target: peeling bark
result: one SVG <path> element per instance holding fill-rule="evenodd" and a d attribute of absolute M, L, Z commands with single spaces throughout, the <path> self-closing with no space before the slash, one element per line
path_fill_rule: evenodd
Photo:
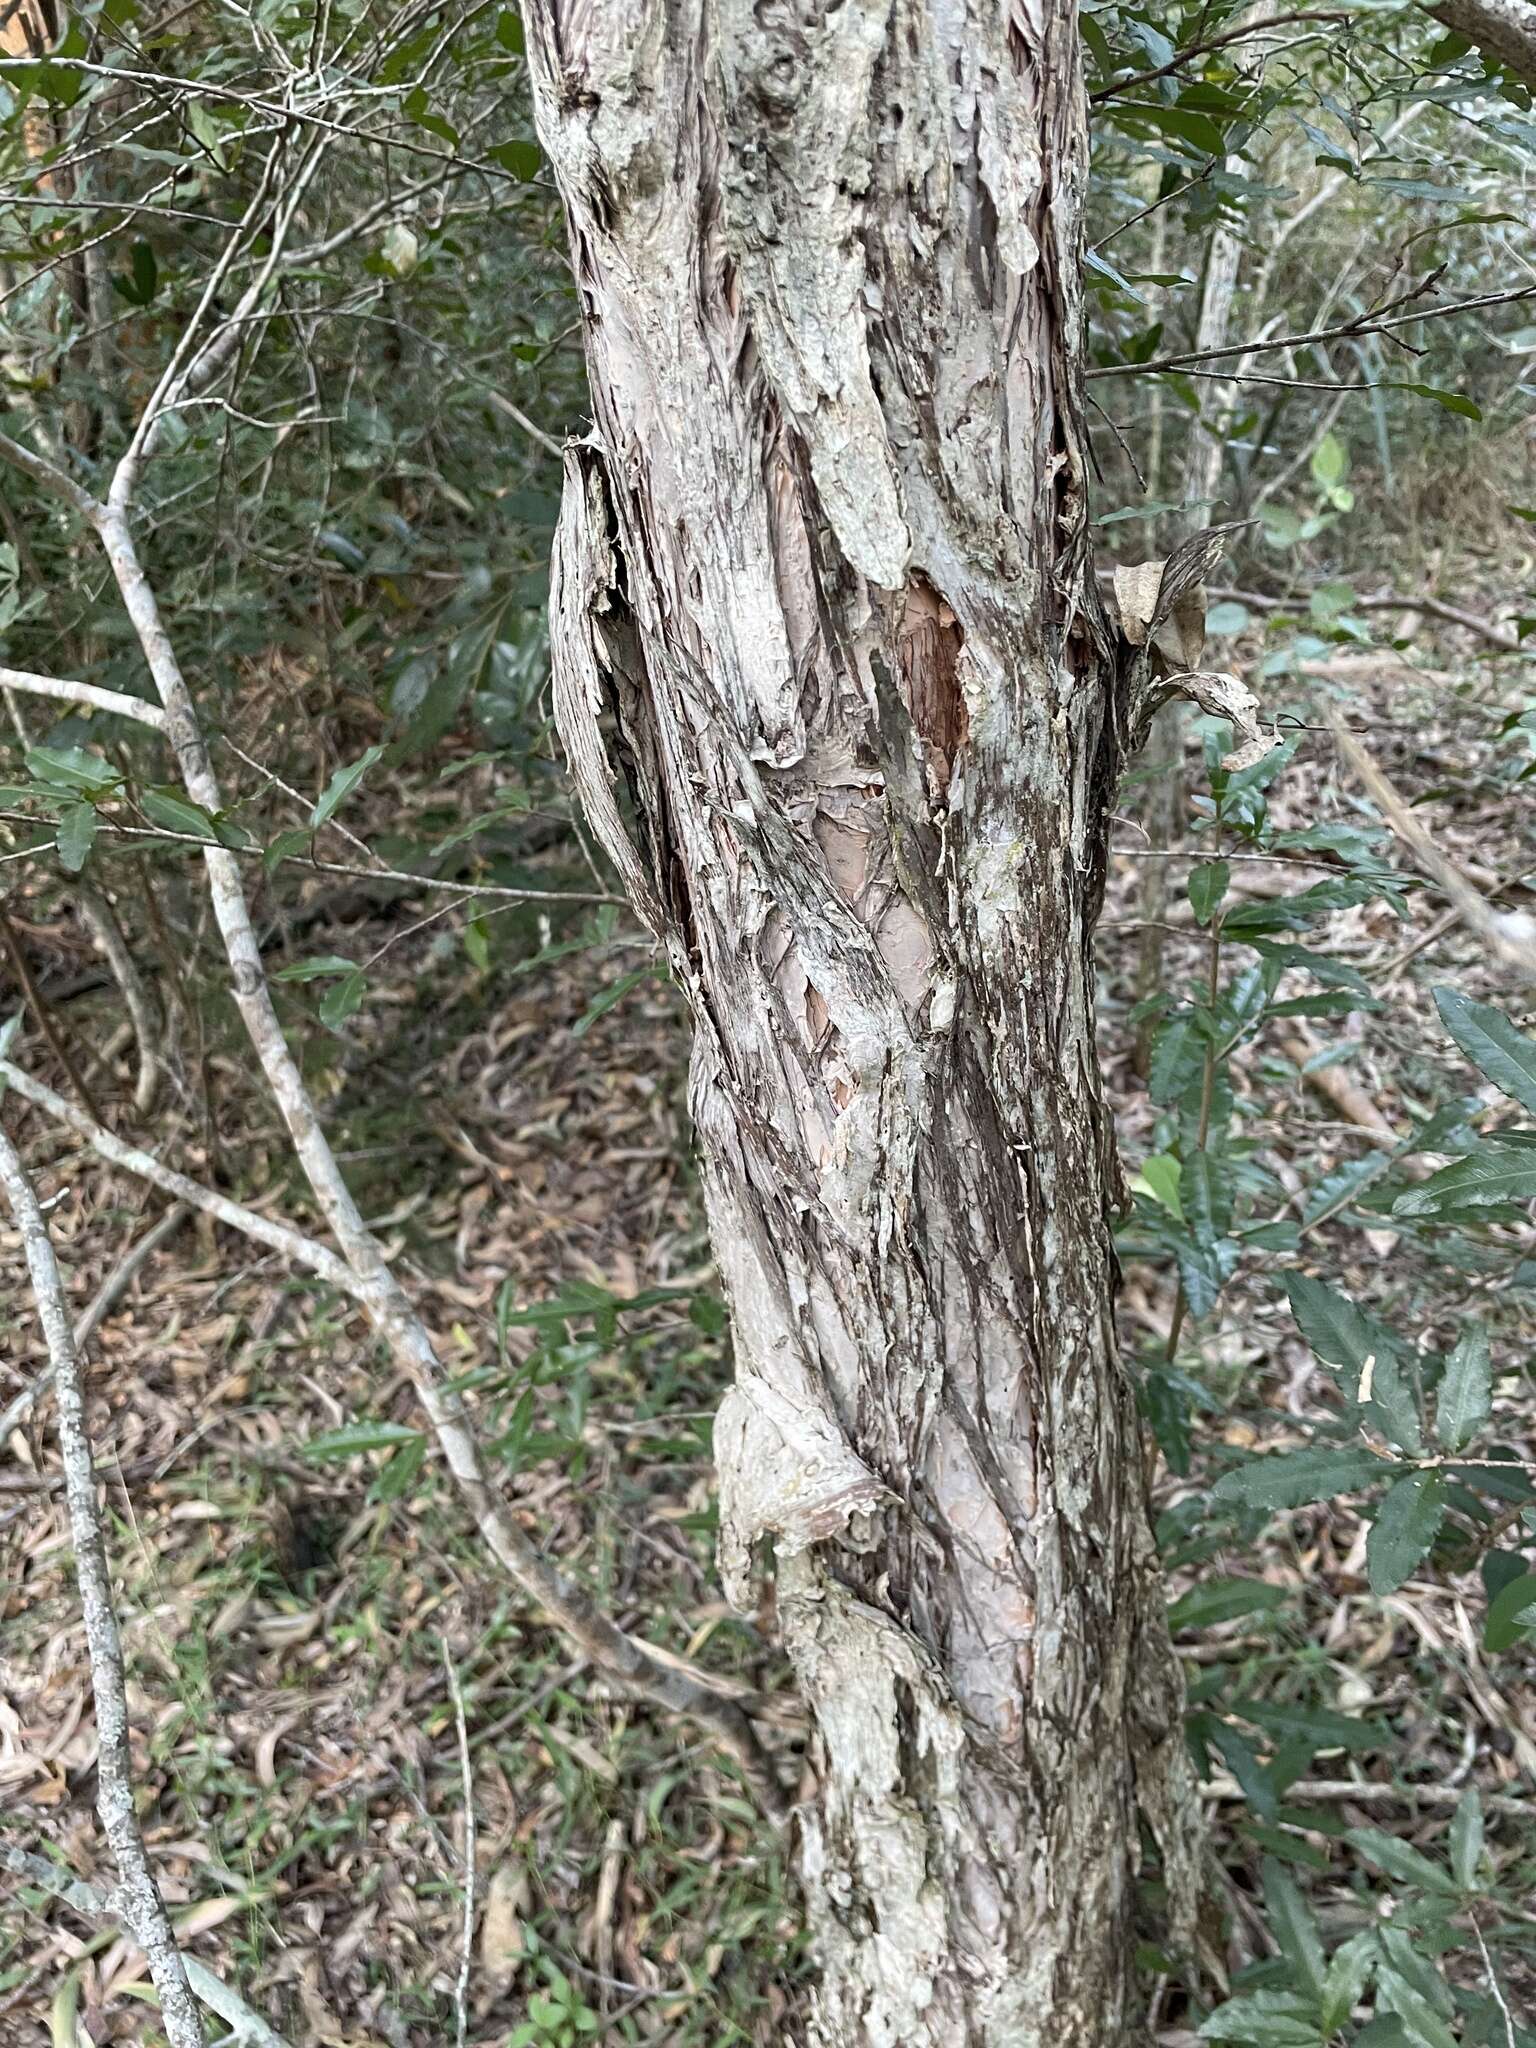
<path fill-rule="evenodd" d="M 1119 1181 L 1095 1057 L 1090 950 L 1127 704 L 1128 650 L 1102 614 L 1088 558 L 1080 368 L 1080 223 L 1088 147 L 1072 0 L 536 0 L 526 12 L 540 132 L 567 205 L 591 371 L 594 433 L 570 454 L 551 596 L 557 714 L 586 811 L 693 1004 L 692 1098 L 714 1243 L 733 1309 L 737 1371 L 717 1424 L 725 1582 L 743 1605 L 771 1573 L 783 1636 L 819 1732 L 822 1794 L 801 1816 L 801 1872 L 822 1963 L 818 2038 L 850 2048 L 1107 2048 L 1135 2034 L 1130 1965 L 1138 1800 L 1160 1837 L 1177 1932 L 1188 1926 L 1195 1852 L 1179 1693 L 1146 1518 L 1134 1405 L 1114 1347 L 1108 1209 Z"/>

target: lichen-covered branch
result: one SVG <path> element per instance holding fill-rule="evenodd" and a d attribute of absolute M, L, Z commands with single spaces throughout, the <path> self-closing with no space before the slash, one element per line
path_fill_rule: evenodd
<path fill-rule="evenodd" d="M 18 1153 L 6 1133 L 0 1129 L 0 1180 L 20 1235 L 55 1380 L 59 1436 L 72 1541 L 89 1655 L 97 1735 L 98 1813 L 120 1875 L 127 1914 L 149 1963 L 171 2048 L 203 2048 L 203 2035 L 183 1962 L 145 1851 L 134 1802 L 123 1657 L 99 1512 L 81 1374 L 63 1287 L 46 1222 Z"/>

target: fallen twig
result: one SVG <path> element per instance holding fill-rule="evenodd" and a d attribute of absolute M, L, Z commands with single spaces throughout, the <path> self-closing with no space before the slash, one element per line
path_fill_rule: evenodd
<path fill-rule="evenodd" d="M 1435 845 L 1433 838 L 1386 773 L 1347 728 L 1336 712 L 1330 712 L 1329 722 L 1344 761 L 1375 802 L 1389 826 L 1418 863 L 1439 885 L 1460 917 L 1498 961 L 1527 982 L 1536 985 L 1536 923 L 1524 913 L 1495 911 L 1462 871 Z"/>

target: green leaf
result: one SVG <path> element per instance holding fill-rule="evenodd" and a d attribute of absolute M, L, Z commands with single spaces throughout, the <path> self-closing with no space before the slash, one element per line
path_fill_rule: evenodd
<path fill-rule="evenodd" d="M 1367 1539 L 1367 1572 L 1372 1590 L 1380 1596 L 1393 1591 L 1405 1581 L 1431 1548 L 1445 1514 L 1447 1491 L 1445 1475 L 1439 1471 L 1413 1471 L 1391 1487 L 1379 1506 Z"/>
<path fill-rule="evenodd" d="M 599 992 L 573 1027 L 570 1035 L 578 1040 L 605 1014 L 619 1003 L 635 988 L 646 981 L 666 978 L 665 970 L 655 965 L 648 965 L 618 979 Z"/>
<path fill-rule="evenodd" d="M 1340 438 L 1331 432 L 1323 435 L 1312 455 L 1311 468 L 1314 479 L 1324 490 L 1331 490 L 1343 483 L 1349 468 L 1348 450 Z"/>
<path fill-rule="evenodd" d="M 1390 1742 L 1390 1731 L 1382 1724 L 1363 1721 L 1326 1708 L 1265 1701 L 1245 1700 L 1234 1703 L 1234 1711 L 1281 1741 L 1309 1744 L 1316 1750 L 1339 1749 L 1365 1751 L 1381 1749 Z"/>
<path fill-rule="evenodd" d="M 1259 1580 L 1243 1578 L 1217 1578 L 1200 1582 L 1172 1603 L 1168 1613 L 1169 1628 L 1176 1632 L 1192 1628 L 1210 1626 L 1252 1614 L 1272 1612 L 1283 1604 L 1287 1596 L 1284 1588 Z"/>
<path fill-rule="evenodd" d="M 1287 1959 L 1292 1963 L 1297 1981 L 1321 2006 L 1325 1984 L 1324 1954 L 1318 1926 L 1293 1879 L 1280 1863 L 1268 1857 L 1263 1861 L 1263 1888 L 1270 1929 Z"/>
<path fill-rule="evenodd" d="M 1474 421 L 1481 421 L 1483 416 L 1480 407 L 1470 398 L 1462 394 L 1426 384 L 1413 382 L 1406 384 L 1402 388 L 1436 403 L 1448 411 Z"/>
<path fill-rule="evenodd" d="M 1198 2032 L 1203 2039 L 1225 2042 L 1254 2044 L 1254 2048 L 1319 2048 L 1322 2037 L 1305 2001 L 1290 1993 L 1260 1990 L 1230 2000 L 1204 2021 Z"/>
<path fill-rule="evenodd" d="M 518 179 L 527 182 L 536 177 L 542 163 L 542 156 L 537 144 L 530 141 L 512 141 L 489 148 L 486 153 L 489 160 Z"/>
<path fill-rule="evenodd" d="M 1536 1633 L 1536 1573 L 1524 1573 L 1503 1586 L 1489 1606 L 1484 1629 L 1484 1645 L 1490 1652 L 1502 1651 Z"/>
<path fill-rule="evenodd" d="M 1442 1021 L 1460 1049 L 1501 1091 L 1536 1116 L 1536 1042 L 1520 1031 L 1498 1008 L 1473 1001 L 1444 984 L 1432 990 Z"/>
<path fill-rule="evenodd" d="M 361 970 L 353 969 L 334 984 L 318 1006 L 319 1019 L 329 1028 L 336 1029 L 360 1008 L 367 983 Z"/>
<path fill-rule="evenodd" d="M 1187 106 L 1121 102 L 1111 102 L 1107 117 L 1133 131 L 1138 126 L 1150 126 L 1191 145 L 1205 155 L 1219 156 L 1225 153 L 1225 132 L 1206 114 Z"/>
<path fill-rule="evenodd" d="M 1536 1151 L 1487 1144 L 1398 1196 L 1393 1205 L 1394 1215 L 1433 1216 L 1466 1209 L 1499 1207 L 1536 1198 Z"/>
<path fill-rule="evenodd" d="M 468 921 L 464 928 L 462 938 L 465 951 L 475 968 L 482 973 L 488 969 L 490 956 L 489 931 L 484 919 L 478 915 Z"/>
<path fill-rule="evenodd" d="M 337 770 L 314 807 L 311 817 L 311 825 L 318 828 L 329 820 L 372 766 L 382 757 L 386 750 L 384 745 L 373 745 L 359 759 Z"/>
<path fill-rule="evenodd" d="M 1492 1370 L 1487 1334 L 1476 1322 L 1465 1329 L 1448 1358 L 1437 1394 L 1436 1433 L 1439 1441 L 1448 1449 L 1461 1449 L 1473 1440 L 1490 1418 Z"/>
<path fill-rule="evenodd" d="M 1320 1359 L 1353 1375 L 1346 1391 L 1367 1410 L 1389 1440 L 1414 1453 L 1422 1451 L 1422 1434 L 1415 1402 L 1402 1377 L 1402 1345 L 1396 1334 L 1320 1281 L 1292 1272 L 1283 1277 L 1297 1325 Z"/>
<path fill-rule="evenodd" d="M 425 1443 L 422 1432 L 408 1426 L 386 1421 L 374 1421 L 348 1424 L 312 1438 L 300 1448 L 302 1456 L 317 1461 L 337 1461 L 375 1450 L 395 1448 L 400 1445 Z"/>
<path fill-rule="evenodd" d="M 140 798 L 144 812 L 157 824 L 170 832 L 218 844 L 219 836 L 214 819 L 208 811 L 169 786 L 149 786 L 142 791 Z"/>
<path fill-rule="evenodd" d="M 342 956 L 324 955 L 311 957 L 292 964 L 273 973 L 271 979 L 278 981 L 306 982 L 312 980 L 354 972 L 354 962 Z"/>
<path fill-rule="evenodd" d="M 1215 1500 L 1274 1509 L 1297 1507 L 1354 1492 L 1387 1476 L 1391 1468 L 1385 1460 L 1362 1447 L 1309 1447 L 1257 1457 L 1221 1478 L 1212 1491 Z"/>
<path fill-rule="evenodd" d="M 263 866 L 268 876 L 285 861 L 312 852 L 313 836 L 310 828 L 288 828 L 278 833 L 263 852 Z"/>
<path fill-rule="evenodd" d="M 1133 1186 L 1139 1184 L 1162 1207 L 1181 1222 L 1184 1216 L 1180 1195 L 1182 1168 L 1180 1161 L 1171 1154 L 1154 1154 L 1145 1160 Z"/>
<path fill-rule="evenodd" d="M 1377 2004 L 1386 2007 L 1402 2021 L 1407 2039 L 1416 2048 L 1458 2048 L 1457 2039 L 1445 2021 L 1418 1989 L 1403 1976 L 1389 1968 L 1379 1966 L 1377 1978 Z"/>
<path fill-rule="evenodd" d="M 1457 1889 L 1450 1875 L 1401 1839 L 1373 1828 L 1354 1828 L 1346 1831 L 1345 1838 L 1360 1855 L 1399 1881 L 1441 1895 L 1455 1895 Z"/>
<path fill-rule="evenodd" d="M 98 821 L 96 811 L 89 802 L 71 806 L 61 815 L 56 833 L 56 846 L 61 864 L 68 872 L 78 874 L 83 868 L 96 838 Z"/>
<path fill-rule="evenodd" d="M 1363 1994 L 1376 1963 L 1377 1951 L 1372 1934 L 1368 1931 L 1352 1937 L 1338 1948 L 1329 1960 L 1325 1978 L 1321 2003 L 1321 2019 L 1325 2034 L 1331 2035 L 1346 2023 Z"/>
<path fill-rule="evenodd" d="M 1148 1092 L 1154 1105 L 1165 1106 L 1176 1100 L 1199 1067 L 1202 1053 L 1193 1017 L 1186 1012 L 1176 1014 L 1159 1027 L 1153 1042 L 1149 1063 Z"/>
<path fill-rule="evenodd" d="M 1448 1842 L 1452 1872 L 1458 1886 L 1463 1892 L 1470 1893 L 1478 1888 L 1484 1841 L 1484 1821 L 1480 1797 L 1474 1786 L 1464 1790 L 1453 1821 Z"/>
<path fill-rule="evenodd" d="M 1219 637 L 1230 637 L 1241 633 L 1250 623 L 1251 615 L 1247 607 L 1238 602 L 1229 600 L 1220 602 L 1211 607 L 1206 616 L 1206 631 L 1208 636 Z"/>
<path fill-rule="evenodd" d="M 1188 877 L 1187 887 L 1188 897 L 1198 923 L 1203 926 L 1208 925 L 1225 896 L 1230 880 L 1230 863 L 1225 860 L 1213 860 L 1192 868 Z"/>
<path fill-rule="evenodd" d="M 25 759 L 29 775 L 53 788 L 95 795 L 108 793 L 117 787 L 121 779 L 117 772 L 100 756 L 78 747 L 54 747 L 41 746 L 28 749 Z"/>

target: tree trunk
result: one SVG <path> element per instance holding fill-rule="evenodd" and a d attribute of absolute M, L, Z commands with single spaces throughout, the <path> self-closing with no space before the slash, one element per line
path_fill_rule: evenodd
<path fill-rule="evenodd" d="M 1184 1917 L 1193 1861 L 1177 1676 L 1148 1529 L 1135 1405 L 1115 1352 L 1107 1208 L 1118 1179 L 1095 1058 L 1091 951 L 1119 753 L 1125 651 L 1101 613 L 1088 558 L 1078 259 L 1088 144 L 1072 0 L 536 0 L 526 11 L 539 129 L 567 207 L 587 337 L 595 432 L 569 455 L 551 598 L 557 714 L 586 809 L 689 997 L 696 1021 L 691 1090 L 714 1244 L 733 1310 L 737 1374 L 716 1428 L 726 1585 L 740 1602 L 771 1572 L 784 1641 L 818 1728 L 821 1795 L 801 1816 L 800 1871 L 822 1966 L 817 2038 L 841 2048 L 1108 2048 L 1134 2036 L 1132 1900 L 1139 1800 L 1162 1841 L 1165 1879 Z M 632 799 L 632 831 L 613 795 L 620 766 Z"/>

